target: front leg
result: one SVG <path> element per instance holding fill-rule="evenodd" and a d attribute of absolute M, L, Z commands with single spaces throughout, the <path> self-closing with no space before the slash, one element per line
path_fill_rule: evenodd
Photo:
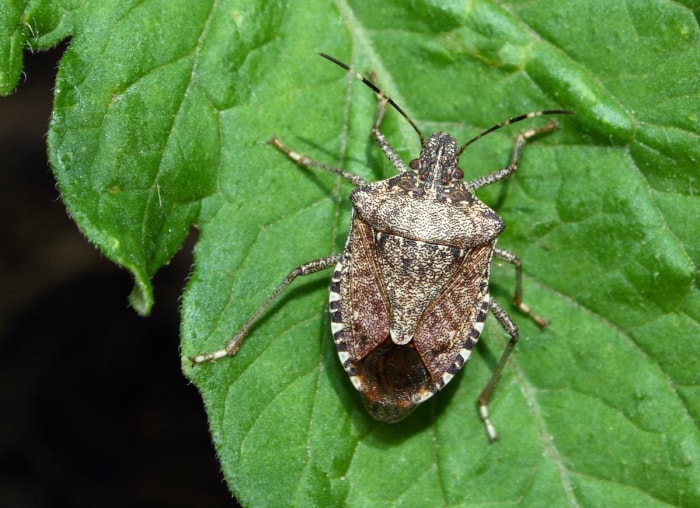
<path fill-rule="evenodd" d="M 491 184 L 506 178 L 514 173 L 518 168 L 521 158 L 523 150 L 528 140 L 540 134 L 554 131 L 559 127 L 558 122 L 553 121 L 544 126 L 537 128 L 533 128 L 518 134 L 515 139 L 512 159 L 509 165 L 501 169 L 484 176 L 468 182 L 466 185 L 471 191 Z M 544 112 L 529 113 L 530 116 L 538 116 Z M 505 126 L 513 122 L 510 121 L 499 125 Z"/>
<path fill-rule="evenodd" d="M 374 122 L 372 130 L 372 134 L 385 155 L 397 171 L 400 173 L 406 172 L 408 169 L 393 148 L 379 129 L 386 111 L 386 106 L 392 100 L 380 91 L 375 91 L 377 98 L 377 105 Z M 375 78 L 374 74 L 370 72 L 370 78 L 374 80 Z"/>
<path fill-rule="evenodd" d="M 308 169 L 314 168 L 336 174 L 344 178 L 354 185 L 357 186 L 363 185 L 367 183 L 364 179 L 352 173 L 344 171 L 343 169 L 330 166 L 305 156 L 294 151 L 282 143 L 277 137 L 274 137 L 268 142 L 284 153 L 291 159 L 301 166 Z"/>

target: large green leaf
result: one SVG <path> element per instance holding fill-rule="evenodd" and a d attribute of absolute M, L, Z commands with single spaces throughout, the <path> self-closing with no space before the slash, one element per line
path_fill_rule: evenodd
<path fill-rule="evenodd" d="M 67 208 L 81 229 L 109 258 L 133 271 L 136 283 L 131 302 L 144 314 L 152 304 L 150 279 L 180 246 L 193 223 L 200 229 L 195 266 L 184 296 L 182 332 L 183 369 L 202 392 L 225 477 L 238 499 L 246 505 L 405 505 L 696 506 L 700 504 L 700 300 L 697 277 L 700 243 L 697 239 L 700 145 L 700 8 L 690 2 L 542 1 L 483 2 L 298 2 L 287 4 L 237 1 L 193 2 L 156 0 L 147 2 L 4 2 L 0 19 L 0 84 L 5 92 L 15 88 L 22 62 L 17 41 L 36 49 L 73 35 L 60 67 L 49 140 L 51 160 Z M 478 193 L 503 216 L 508 226 L 498 245 L 518 253 L 524 263 L 526 301 L 552 323 L 544 332 L 507 304 L 513 285 L 513 268 L 494 266 L 491 289 L 521 327 L 521 337 L 489 409 L 502 441 L 489 446 L 474 403 L 508 339 L 495 321 L 488 320 L 482 343 L 462 373 L 444 390 L 400 424 L 379 424 L 367 415 L 336 357 L 325 312 L 329 272 L 298 280 L 264 316 L 235 357 L 192 369 L 186 357 L 221 347 L 294 266 L 342 250 L 348 225 L 350 186 L 332 175 L 301 170 L 265 142 L 274 135 L 307 155 L 375 181 L 393 173 L 369 135 L 374 112 L 374 95 L 345 72 L 314 55 L 328 52 L 364 71 L 374 70 L 380 84 L 426 132 L 446 130 L 462 141 L 502 119 L 541 108 L 571 108 L 578 115 L 561 119 L 561 131 L 532 140 L 517 176 Z M 467 180 L 487 173 L 508 163 L 515 126 L 478 142 L 461 157 Z M 417 155 L 418 140 L 404 120 L 391 110 L 382 129 L 406 162 Z"/>

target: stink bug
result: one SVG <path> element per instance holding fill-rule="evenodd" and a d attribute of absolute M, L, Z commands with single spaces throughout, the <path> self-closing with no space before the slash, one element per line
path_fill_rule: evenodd
<path fill-rule="evenodd" d="M 358 176 L 304 157 L 273 138 L 270 143 L 304 168 L 315 168 L 341 175 L 356 187 L 350 195 L 354 210 L 344 252 L 306 263 L 294 269 L 226 344 L 224 349 L 192 357 L 195 364 L 235 355 L 254 323 L 297 276 L 310 274 L 336 265 L 330 288 L 329 304 L 332 334 L 341 363 L 374 419 L 392 423 L 403 419 L 420 404 L 442 389 L 467 361 L 481 333 L 489 309 L 511 337 L 491 377 L 478 400 L 479 413 L 491 441 L 498 439 L 486 407 L 506 362 L 518 339 L 518 328 L 500 305 L 490 298 L 488 282 L 493 255 L 515 265 L 514 304 L 543 328 L 547 323 L 522 302 L 521 261 L 512 253 L 496 248 L 496 239 L 505 228 L 502 218 L 475 196 L 473 191 L 506 178 L 516 171 L 526 141 L 536 135 L 557 129 L 556 121 L 521 133 L 515 138 L 512 160 L 506 167 L 465 183 L 457 160 L 468 146 L 489 133 L 516 122 L 542 115 L 573 114 L 566 110 L 549 110 L 527 113 L 496 124 L 459 146 L 453 136 L 439 131 L 426 138 L 406 113 L 373 83 L 359 74 L 354 74 L 378 96 L 377 112 L 372 132 L 378 144 L 399 174 L 386 180 L 369 183 Z M 378 129 L 388 103 L 399 112 L 419 135 L 421 146 L 420 156 L 406 166 Z M 320 55 L 350 72 L 349 66 L 327 55 Z"/>

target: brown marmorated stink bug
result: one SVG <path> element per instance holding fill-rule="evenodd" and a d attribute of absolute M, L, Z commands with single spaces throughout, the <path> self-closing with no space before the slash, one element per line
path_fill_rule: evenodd
<path fill-rule="evenodd" d="M 496 124 L 459 146 L 453 136 L 439 131 L 426 138 L 406 113 L 370 81 L 357 73 L 356 77 L 374 91 L 379 99 L 372 134 L 399 175 L 372 184 L 351 173 L 314 161 L 289 149 L 275 137 L 270 142 L 301 166 L 336 173 L 356 186 L 350 195 L 354 210 L 344 252 L 309 262 L 295 268 L 219 351 L 200 354 L 191 359 L 197 364 L 235 355 L 254 323 L 297 276 L 310 274 L 336 265 L 330 288 L 329 304 L 332 335 L 342 364 L 373 418 L 385 422 L 399 422 L 418 406 L 444 387 L 467 361 L 481 333 L 489 309 L 511 337 L 477 403 L 489 439 L 494 442 L 498 436 L 489 419 L 487 405 L 506 362 L 518 339 L 518 328 L 502 307 L 489 297 L 489 273 L 493 255 L 515 265 L 514 305 L 543 328 L 547 323 L 522 302 L 521 263 L 516 255 L 496 247 L 497 237 L 505 228 L 503 219 L 474 195 L 473 191 L 506 178 L 516 171 L 527 139 L 557 129 L 556 121 L 521 133 L 515 138 L 512 160 L 506 167 L 465 183 L 457 161 L 466 148 L 481 137 L 510 124 L 538 116 L 574 113 L 566 110 L 549 110 L 527 113 Z M 417 132 L 421 143 L 421 155 L 406 166 L 378 129 L 388 104 L 395 108 Z M 350 72 L 349 66 L 326 54 L 320 55 Z"/>

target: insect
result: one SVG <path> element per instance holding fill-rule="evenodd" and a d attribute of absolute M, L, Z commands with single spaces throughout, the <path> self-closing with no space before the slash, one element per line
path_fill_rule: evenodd
<path fill-rule="evenodd" d="M 547 323 L 522 301 L 521 262 L 516 255 L 496 247 L 497 236 L 505 229 L 503 220 L 473 194 L 475 190 L 508 177 L 516 171 L 527 139 L 557 129 L 556 121 L 516 135 L 512 158 L 506 167 L 465 183 L 458 159 L 468 146 L 491 132 L 517 122 L 539 116 L 574 114 L 566 110 L 544 110 L 521 115 L 492 126 L 460 146 L 453 136 L 439 131 L 426 138 L 406 113 L 370 80 L 355 72 L 355 76 L 377 94 L 378 102 L 372 135 L 399 175 L 370 184 L 356 175 L 302 156 L 274 138 L 269 142 L 302 167 L 319 169 L 340 175 L 356 187 L 349 196 L 354 208 L 344 252 L 312 261 L 295 268 L 249 318 L 223 349 L 191 358 L 195 365 L 235 354 L 256 321 L 295 278 L 335 266 L 330 287 L 329 306 L 332 336 L 341 362 L 371 415 L 379 421 L 396 423 L 445 386 L 466 363 L 481 334 L 489 309 L 511 337 L 477 403 L 489 439 L 493 442 L 498 438 L 486 408 L 502 371 L 518 339 L 518 328 L 502 307 L 490 298 L 488 282 L 493 255 L 515 265 L 514 305 L 543 328 Z M 379 129 L 388 104 L 401 114 L 418 134 L 421 145 L 420 157 L 405 165 Z M 321 52 L 321 56 L 352 73 L 351 67 Z"/>

